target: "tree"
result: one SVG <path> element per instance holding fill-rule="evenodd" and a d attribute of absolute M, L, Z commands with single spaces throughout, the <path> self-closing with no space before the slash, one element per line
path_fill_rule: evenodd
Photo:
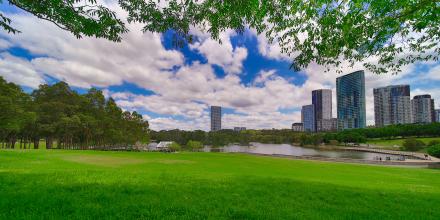
<path fill-rule="evenodd" d="M 181 47 L 186 42 L 192 43 L 193 37 L 189 31 L 194 26 L 218 40 L 221 32 L 232 29 L 242 34 L 247 28 L 254 29 L 259 34 L 264 34 L 270 43 L 277 42 L 283 52 L 293 58 L 292 68 L 298 70 L 314 63 L 326 66 L 328 71 L 333 66 L 341 73 L 345 62 L 351 66 L 358 62 L 362 63 L 364 67 L 376 73 L 399 73 L 402 66 L 420 61 L 437 61 L 440 54 L 440 5 L 437 0 L 377 0 L 373 1 L 361 0 L 317 0 L 313 1 L 295 0 L 184 0 L 165 0 L 161 1 L 151 0 L 119 0 L 119 5 L 128 12 L 128 22 L 139 22 L 145 24 L 143 31 L 164 32 L 171 30 L 175 32 L 174 44 Z M 79 37 L 83 35 L 106 38 L 115 41 L 121 40 L 121 34 L 127 31 L 123 21 L 119 20 L 114 12 L 92 0 L 10 0 L 9 3 L 31 13 L 42 19 L 48 20 Z M 9 32 L 18 33 L 16 29 L 10 26 L 11 20 L 0 13 L 0 26 Z"/>
<path fill-rule="evenodd" d="M 423 141 L 412 138 L 408 139 L 406 139 L 403 143 L 403 147 L 402 145 L 403 150 L 408 151 L 418 151 L 422 149 L 425 145 Z"/>
<path fill-rule="evenodd" d="M 187 142 L 186 147 L 190 150 L 194 151 L 198 151 L 202 149 L 203 149 L 203 144 L 201 142 L 197 141 L 196 141 L 191 140 Z"/>
<path fill-rule="evenodd" d="M 38 18 L 52 22 L 60 28 L 69 31 L 79 38 L 83 36 L 93 36 L 99 38 L 105 38 L 114 41 L 121 41 L 121 34 L 128 31 L 123 21 L 117 18 L 115 12 L 102 5 L 98 4 L 96 0 L 20 0 L 8 0 L 9 4 L 13 5 L 38 17 Z M 9 33 L 18 33 L 21 31 L 11 26 L 11 19 L 0 13 L 0 26 Z"/>
<path fill-rule="evenodd" d="M 440 158 L 440 144 L 436 145 L 434 145 L 429 147 L 427 150 L 428 154 L 432 156 Z"/>
<path fill-rule="evenodd" d="M 169 146 L 170 147 L 168 147 L 171 152 L 181 151 L 179 150 L 181 150 L 181 146 L 177 143 L 176 142 L 172 142 Z"/>
<path fill-rule="evenodd" d="M 181 40 L 191 42 L 193 38 L 190 33 L 190 28 L 194 26 L 209 33 L 215 39 L 219 39 L 219 34 L 225 30 L 232 29 L 242 32 L 248 27 L 256 30 L 258 34 L 265 34 L 271 43 L 277 41 L 283 53 L 294 57 L 292 67 L 297 70 L 307 66 L 313 62 L 330 67 L 340 67 L 337 71 L 342 71 L 342 66 L 341 60 L 346 60 L 352 66 L 357 62 L 363 63 L 366 68 L 376 73 L 399 72 L 402 66 L 419 61 L 432 60 L 437 61 L 440 53 L 440 5 L 438 1 L 426 0 L 403 0 L 399 1 L 385 0 L 368 1 L 364 0 L 318 0 L 314 1 L 294 0 L 273 0 L 269 1 L 259 0 L 206 0 L 202 2 L 195 0 L 169 0 L 167 7 L 162 7 L 152 1 L 136 0 L 120 0 L 120 5 L 129 13 L 128 21 L 145 23 L 144 31 L 164 32 L 168 30 L 174 30 Z M 368 61 L 373 57 L 379 58 L 377 63 Z"/>

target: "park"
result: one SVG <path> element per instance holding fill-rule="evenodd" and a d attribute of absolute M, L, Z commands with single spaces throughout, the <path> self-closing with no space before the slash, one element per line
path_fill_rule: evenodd
<path fill-rule="evenodd" d="M 0 150 L 0 219 L 81 219 L 85 218 L 128 219 L 136 218 L 151 219 L 291 219 L 299 218 L 308 219 L 327 219 L 331 218 L 346 219 L 438 219 L 440 212 L 435 205 L 440 203 L 440 170 L 402 167 L 395 167 L 297 160 L 228 153 L 207 153 L 195 152 L 171 153 L 47 150 Z"/>

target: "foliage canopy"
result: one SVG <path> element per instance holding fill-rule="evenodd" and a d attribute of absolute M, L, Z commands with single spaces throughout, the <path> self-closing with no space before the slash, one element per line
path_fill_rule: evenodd
<path fill-rule="evenodd" d="M 119 0 L 119 4 L 128 14 L 127 21 L 144 23 L 143 31 L 162 32 L 173 30 L 176 34 L 174 44 L 181 46 L 186 42 L 192 43 L 194 37 L 190 34 L 193 27 L 208 33 L 211 37 L 218 40 L 221 32 L 231 29 L 242 33 L 248 28 L 266 36 L 270 43 L 278 43 L 282 52 L 292 57 L 292 68 L 298 70 L 314 63 L 326 66 L 328 70 L 335 67 L 340 73 L 345 65 L 352 66 L 357 63 L 362 63 L 364 67 L 376 73 L 399 73 L 403 66 L 420 61 L 437 61 L 440 54 L 440 2 L 436 0 L 317 0 L 313 1 L 295 0 L 164 0 Z M 121 40 L 121 34 L 127 31 L 123 21 L 117 18 L 114 12 L 92 0 L 45 0 L 41 1 L 23 0 L 9 0 L 10 3 L 43 19 L 48 20 L 79 37 L 83 35 L 106 38 L 115 41 Z M 15 33 L 19 31 L 10 26 L 11 20 L 0 13 L 0 25 L 9 32 Z"/>

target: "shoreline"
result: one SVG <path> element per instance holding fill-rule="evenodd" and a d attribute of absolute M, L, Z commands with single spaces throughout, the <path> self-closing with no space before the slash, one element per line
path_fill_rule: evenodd
<path fill-rule="evenodd" d="M 237 153 L 240 154 L 244 154 L 258 156 L 269 157 L 284 158 L 289 159 L 318 161 L 327 162 L 349 163 L 356 164 L 365 164 L 385 166 L 400 166 L 409 167 L 432 168 L 440 168 L 440 162 L 434 161 L 422 160 L 418 161 L 414 160 L 408 161 L 384 161 L 366 160 L 362 159 L 340 158 L 330 158 L 326 157 L 308 156 L 295 156 L 291 155 L 271 154 L 244 153 Z"/>

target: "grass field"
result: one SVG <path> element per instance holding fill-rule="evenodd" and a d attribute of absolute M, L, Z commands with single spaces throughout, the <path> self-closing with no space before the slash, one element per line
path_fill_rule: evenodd
<path fill-rule="evenodd" d="M 191 219 L 401 219 L 440 219 L 440 170 L 362 165 L 294 160 L 237 154 L 213 153 L 156 153 L 38 150 L 23 151 L 15 150 L 2 150 L 0 154 L 0 219 Z"/>
<path fill-rule="evenodd" d="M 388 147 L 392 147 L 395 145 L 401 147 L 405 139 L 395 139 L 389 140 L 375 139 L 371 139 L 366 142 L 369 144 L 371 144 L 379 146 Z M 431 138 L 415 138 L 422 141 L 426 144 L 433 140 L 437 140 L 440 141 L 440 137 L 435 137 Z"/>

